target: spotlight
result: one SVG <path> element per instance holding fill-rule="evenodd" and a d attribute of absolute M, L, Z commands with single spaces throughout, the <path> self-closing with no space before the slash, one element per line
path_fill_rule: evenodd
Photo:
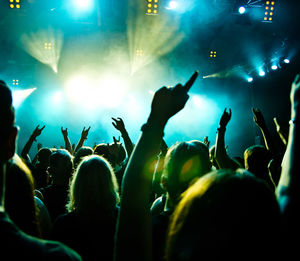
<path fill-rule="evenodd" d="M 167 9 L 175 9 L 179 6 L 178 5 L 177 1 L 170 1 L 168 6 Z"/>
<path fill-rule="evenodd" d="M 253 82 L 254 79 L 252 77 L 248 77 L 247 80 L 249 83 Z"/>
<path fill-rule="evenodd" d="M 244 14 L 246 12 L 246 8 L 244 6 L 240 6 L 238 10 L 238 11 L 240 14 Z"/>
<path fill-rule="evenodd" d="M 261 69 L 259 71 L 259 76 L 263 77 L 264 76 L 266 75 L 265 71 Z"/>
<path fill-rule="evenodd" d="M 284 63 L 289 64 L 290 62 L 290 60 L 286 58 L 285 60 L 284 58 Z"/>
<path fill-rule="evenodd" d="M 277 70 L 278 68 L 278 66 L 276 65 L 272 65 L 271 68 L 273 70 Z"/>
<path fill-rule="evenodd" d="M 45 42 L 44 45 L 44 49 L 47 50 L 52 50 L 52 43 L 50 42 Z"/>
<path fill-rule="evenodd" d="M 78 8 L 88 9 L 89 8 L 92 6 L 93 2 L 92 0 L 75 0 L 75 3 Z"/>

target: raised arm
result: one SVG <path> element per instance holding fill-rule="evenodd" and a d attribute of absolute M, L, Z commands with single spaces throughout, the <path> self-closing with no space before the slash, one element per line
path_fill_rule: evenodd
<path fill-rule="evenodd" d="M 65 149 L 69 151 L 72 156 L 74 154 L 70 140 L 68 134 L 68 130 L 67 128 L 63 129 L 63 127 L 61 127 L 61 131 L 63 136 L 65 145 Z"/>
<path fill-rule="evenodd" d="M 298 74 L 292 84 L 291 89 L 290 95 L 291 107 L 291 117 L 289 131 L 289 137 L 285 154 L 283 159 L 281 176 L 277 188 L 276 192 L 278 197 L 279 204 L 284 217 L 284 223 L 287 227 L 289 235 L 293 235 L 296 236 L 300 229 L 299 224 L 299 219 L 300 217 L 298 209 L 299 209 L 300 195 L 299 191 L 300 183 L 300 175 L 299 177 L 300 169 L 299 159 L 300 151 L 300 82 L 300 75 Z"/>
<path fill-rule="evenodd" d="M 31 148 L 34 141 L 36 141 L 36 138 L 41 135 L 41 134 L 45 127 L 45 125 L 41 128 L 40 129 L 38 124 L 37 127 L 36 127 L 26 143 L 21 153 L 21 157 L 25 160 L 30 162 L 31 161 L 29 156 L 29 152 Z"/>
<path fill-rule="evenodd" d="M 256 124 L 259 128 L 262 134 L 264 139 L 265 147 L 270 151 L 273 156 L 277 153 L 276 150 L 273 139 L 272 138 L 269 130 L 266 124 L 264 117 L 262 113 L 259 109 L 252 108 L 253 116 L 254 114 L 253 119 Z"/>
<path fill-rule="evenodd" d="M 121 202 L 116 237 L 115 260 L 141 260 L 145 261 L 152 260 L 152 243 L 150 209 L 150 197 L 154 164 L 156 156 L 159 151 L 162 138 L 164 134 L 164 129 L 167 122 L 170 118 L 182 109 L 183 109 L 189 97 L 187 93 L 197 77 L 198 72 L 195 72 L 192 77 L 185 86 L 179 84 L 172 88 L 163 87 L 156 92 L 153 98 L 151 108 L 151 112 L 146 123 L 142 127 L 142 133 L 135 147 L 131 156 L 124 175 L 122 186 L 123 196 Z"/>
<path fill-rule="evenodd" d="M 214 156 L 217 164 L 220 169 L 232 169 L 234 170 L 240 167 L 240 165 L 232 159 L 231 159 L 227 153 L 225 145 L 225 134 L 227 125 L 231 118 L 232 113 L 230 108 L 229 107 L 229 112 L 227 112 L 225 107 L 225 109 L 222 115 L 219 123 L 219 127 L 217 130 L 217 134 L 215 148 L 215 154 Z"/>
<path fill-rule="evenodd" d="M 82 131 L 80 139 L 77 144 L 75 148 L 74 153 L 78 151 L 77 150 L 83 146 L 85 141 L 86 140 L 91 127 L 90 127 L 86 129 L 85 130 L 85 126 Z"/>
<path fill-rule="evenodd" d="M 118 117 L 116 120 L 116 118 L 112 118 L 113 121 L 112 124 L 118 131 L 120 131 L 122 137 L 125 145 L 125 148 L 128 156 L 129 158 L 133 150 L 133 144 L 125 127 L 125 125 L 122 119 Z"/>
<path fill-rule="evenodd" d="M 286 147 L 287 144 L 288 136 L 282 129 L 279 123 L 278 122 L 276 117 L 274 117 L 273 120 L 274 123 L 276 128 L 276 132 L 277 132 L 282 142 Z"/>

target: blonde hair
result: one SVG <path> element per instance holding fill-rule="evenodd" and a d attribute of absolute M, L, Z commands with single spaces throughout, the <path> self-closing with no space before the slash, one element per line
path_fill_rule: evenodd
<path fill-rule="evenodd" d="M 69 202 L 66 209 L 70 212 L 74 211 L 75 212 L 86 215 L 92 218 L 95 217 L 95 218 L 113 216 L 115 212 L 116 206 L 119 202 L 118 185 L 115 174 L 109 162 L 101 156 L 95 155 L 91 155 L 84 158 L 78 166 L 71 182 L 69 194 Z"/>

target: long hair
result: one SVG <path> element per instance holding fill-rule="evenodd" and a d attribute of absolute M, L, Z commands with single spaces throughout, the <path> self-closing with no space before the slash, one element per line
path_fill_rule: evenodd
<path fill-rule="evenodd" d="M 30 235 L 35 236 L 40 236 L 40 227 L 38 222 L 37 213 L 37 209 L 34 198 L 34 191 L 33 178 L 29 169 L 21 159 L 16 156 L 9 162 L 7 166 L 6 187 L 5 208 L 10 217 L 21 230 Z"/>
<path fill-rule="evenodd" d="M 91 155 L 84 158 L 78 166 L 71 182 L 69 194 L 69 202 L 66 209 L 70 212 L 74 212 L 85 215 L 92 218 L 101 218 L 110 217 L 115 214 L 116 205 L 119 203 L 118 184 L 113 170 L 109 162 L 101 156 Z"/>

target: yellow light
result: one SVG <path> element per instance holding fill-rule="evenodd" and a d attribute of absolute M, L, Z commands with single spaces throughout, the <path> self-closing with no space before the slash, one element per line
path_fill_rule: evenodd
<path fill-rule="evenodd" d="M 10 4 L 10 8 L 14 8 L 14 5 L 12 4 Z"/>
<path fill-rule="evenodd" d="M 16 0 L 17 3 L 21 2 L 19 1 L 21 0 Z"/>
<path fill-rule="evenodd" d="M 18 4 L 17 3 L 16 8 L 20 8 L 20 5 Z"/>
<path fill-rule="evenodd" d="M 267 20 L 267 17 L 264 17 L 264 20 Z"/>
<path fill-rule="evenodd" d="M 159 0 L 154 0 L 155 3 L 159 2 L 157 1 Z"/>
<path fill-rule="evenodd" d="M 10 0 L 11 4 L 14 0 Z"/>
<path fill-rule="evenodd" d="M 157 10 L 152 11 L 155 13 L 153 14 L 157 14 Z"/>
<path fill-rule="evenodd" d="M 147 13 L 151 13 L 151 9 L 149 9 L 148 8 Z"/>
<path fill-rule="evenodd" d="M 151 8 L 153 6 L 150 4 L 148 4 L 148 7 Z"/>
<path fill-rule="evenodd" d="M 266 4 L 269 5 L 271 3 L 268 1 L 266 1 Z"/>
<path fill-rule="evenodd" d="M 268 15 L 268 12 L 265 12 L 265 15 Z"/>
<path fill-rule="evenodd" d="M 270 16 L 274 15 L 273 14 L 273 12 L 270 12 Z"/>
<path fill-rule="evenodd" d="M 154 8 L 157 8 L 158 7 L 157 4 L 154 4 Z"/>
<path fill-rule="evenodd" d="M 276 4 L 274 3 L 276 2 L 271 2 L 272 5 Z"/>
<path fill-rule="evenodd" d="M 272 10 L 274 10 L 274 7 L 269 8 Z"/>
<path fill-rule="evenodd" d="M 272 21 L 272 17 L 271 18 L 270 16 L 269 21 Z"/>
<path fill-rule="evenodd" d="M 153 0 L 149 0 L 147 1 L 151 3 L 152 1 Z"/>
<path fill-rule="evenodd" d="M 268 10 L 269 8 L 267 5 L 265 9 Z"/>

